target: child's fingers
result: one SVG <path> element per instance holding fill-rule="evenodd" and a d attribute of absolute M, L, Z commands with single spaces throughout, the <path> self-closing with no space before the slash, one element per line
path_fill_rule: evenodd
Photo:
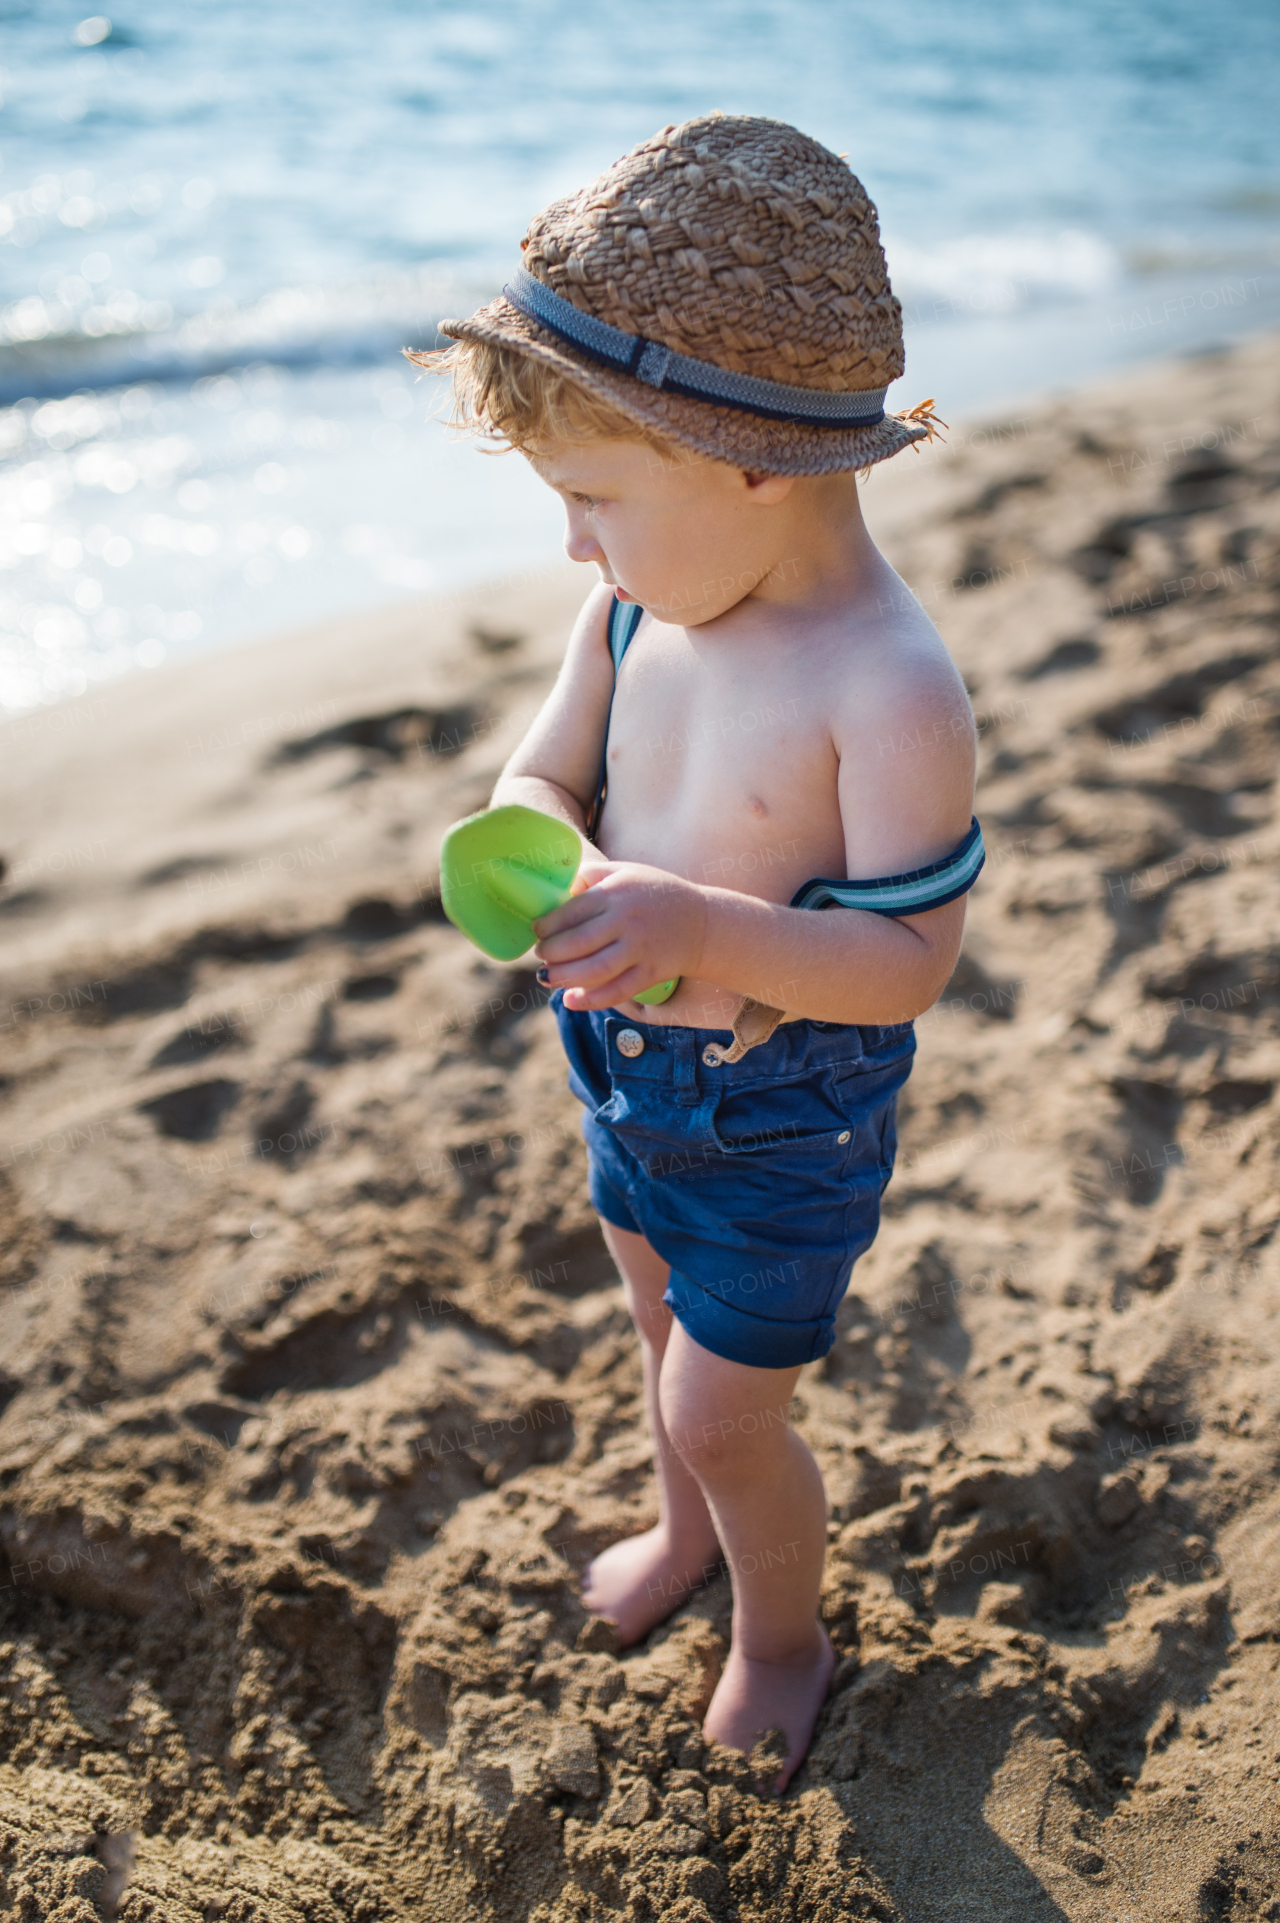
<path fill-rule="evenodd" d="M 590 1012 L 614 1008 L 627 999 L 631 991 L 620 991 L 609 984 L 599 990 L 571 989 L 564 991 L 564 1000 L 567 1007 L 574 1012 Z"/>
<path fill-rule="evenodd" d="M 600 917 L 541 939 L 535 944 L 535 952 L 540 960 L 546 963 L 566 963 L 577 962 L 595 954 L 603 948 L 617 940 L 617 930 Z"/>
<path fill-rule="evenodd" d="M 566 1005 L 577 1012 L 588 1012 L 609 1008 L 632 997 L 647 985 L 641 971 L 630 967 L 611 981 L 592 989 L 581 987 L 566 989 L 564 998 Z"/>
<path fill-rule="evenodd" d="M 635 972 L 621 943 L 613 942 L 587 958 L 544 964 L 549 987 L 599 988 L 614 981 L 626 971 Z"/>
<path fill-rule="evenodd" d="M 601 895 L 592 900 L 566 904 L 533 925 L 537 936 L 535 947 L 540 959 L 550 962 L 572 960 L 593 954 L 607 943 L 618 940 L 624 920 L 616 911 L 616 905 Z"/>
<path fill-rule="evenodd" d="M 601 897 L 584 894 L 575 897 L 533 921 L 531 925 L 538 941 L 561 934 L 607 912 L 609 903 Z"/>
<path fill-rule="evenodd" d="M 577 896 L 614 871 L 620 865 L 593 854 L 583 856 L 571 887 L 571 896 Z"/>

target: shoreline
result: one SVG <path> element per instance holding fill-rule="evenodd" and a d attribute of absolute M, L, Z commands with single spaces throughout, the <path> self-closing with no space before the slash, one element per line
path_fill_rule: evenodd
<path fill-rule="evenodd" d="M 261 913 L 286 875 L 276 799 L 324 749 L 295 747 L 345 727 L 347 762 L 363 776 L 387 763 L 429 775 L 430 823 L 396 823 L 400 846 L 391 851 L 389 821 L 371 836 L 338 795 L 314 812 L 334 848 L 297 856 L 326 891 L 361 871 L 388 885 L 403 875 L 406 849 L 423 887 L 448 821 L 483 805 L 498 770 L 550 681 L 573 619 L 596 575 L 557 554 L 536 571 L 320 623 L 307 623 L 163 664 L 0 723 L 0 811 L 9 825 L 0 890 L 10 967 L 39 967 L 73 927 L 85 953 L 109 937 L 105 921 L 122 886 L 137 900 L 141 926 L 158 939 L 235 905 L 242 913 Z M 1280 333 L 1264 335 L 1222 357 L 1151 362 L 1139 373 L 957 423 L 945 441 L 923 444 L 870 471 L 863 506 L 871 533 L 956 650 L 946 623 L 984 590 L 1026 595 L 1031 583 L 1029 556 L 960 545 L 941 572 L 924 558 L 940 550 L 920 533 L 951 520 L 969 468 L 994 462 L 1004 477 L 996 488 L 1020 487 L 1020 471 L 1045 459 L 1039 441 L 1072 420 L 1179 407 L 1179 391 L 1216 367 L 1269 363 L 1280 344 Z M 1099 482 L 1116 497 L 1186 460 L 1249 444 L 1249 420 L 1211 421 L 1196 430 L 1139 439 L 1100 463 Z M 195 858 L 167 822 L 166 794 L 181 795 L 184 813 L 240 788 L 246 802 L 224 821 L 221 842 Z M 396 747 L 380 737 L 381 715 L 419 735 Z M 458 804 L 439 813 L 433 798 L 456 790 Z M 370 718 L 370 742 L 360 743 L 359 715 Z M 991 704 L 979 692 L 973 702 L 981 716 Z M 395 806 L 409 806 L 410 781 Z"/>
<path fill-rule="evenodd" d="M 92 683 L 82 694 L 60 697 L 0 716 L 0 741 L 17 724 L 74 702 L 90 700 L 120 682 L 146 687 L 152 676 L 204 660 L 269 647 L 302 631 L 325 628 L 336 622 L 363 623 L 397 618 L 411 609 L 443 608 L 495 594 L 530 576 L 527 568 L 499 574 L 486 564 L 483 572 L 441 592 L 406 599 L 380 594 L 327 620 L 306 619 L 282 625 L 276 622 L 252 634 L 242 634 L 180 653 L 153 667 L 133 667 L 124 673 Z M 1074 399 L 1102 398 L 1137 379 L 1160 378 L 1184 362 L 1216 356 L 1217 347 L 1203 344 L 1170 353 L 1139 354 L 1131 360 L 1122 358 L 1064 384 L 1048 382 L 990 403 L 957 409 L 945 400 L 948 384 L 944 374 L 933 382 L 955 416 L 949 443 L 953 450 L 988 444 L 991 431 L 1003 423 L 1032 417 L 1055 405 Z M 1225 343 L 1222 352 L 1243 351 L 1280 333 L 1275 323 Z M 527 544 L 530 532 L 511 498 L 502 511 L 516 514 L 509 531 Z M 906 382 L 914 394 L 931 375 L 917 381 L 910 364 Z M 945 358 L 963 360 L 963 341 L 956 341 Z M 550 557 L 532 570 L 534 580 L 556 564 Z M 906 451 L 885 467 L 899 473 L 908 456 Z M 430 471 L 432 484 L 446 482 L 443 469 Z M 447 457 L 447 450 L 437 447 L 430 458 L 438 463 Z M 881 493 L 886 469 L 875 470 Z M 966 322 L 956 322 L 957 333 L 962 335 Z M 1026 316 L 1010 326 L 1025 328 Z M 484 501 L 477 493 L 476 509 L 483 509 Z M 1038 324 L 1047 324 L 1053 317 L 1037 317 Z"/>

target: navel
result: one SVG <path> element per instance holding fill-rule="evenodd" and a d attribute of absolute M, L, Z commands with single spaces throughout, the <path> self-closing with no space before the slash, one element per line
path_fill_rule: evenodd
<path fill-rule="evenodd" d="M 768 817 L 770 811 L 764 800 L 760 796 L 752 794 L 748 798 L 748 807 L 750 812 L 757 817 L 762 818 Z"/>

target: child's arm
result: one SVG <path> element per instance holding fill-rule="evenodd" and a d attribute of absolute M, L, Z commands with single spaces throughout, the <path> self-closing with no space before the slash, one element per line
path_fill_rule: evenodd
<path fill-rule="evenodd" d="M 652 982 L 677 975 L 709 982 L 794 1015 L 842 1023 L 881 1024 L 912 1019 L 934 1004 L 954 966 L 964 925 L 964 899 L 927 912 L 893 919 L 857 910 L 803 911 L 687 881 L 656 868 L 595 858 L 585 861 L 579 875 L 591 887 L 534 925 L 550 984 L 566 987 L 566 1006 L 581 1009 L 609 1008 Z M 973 721 L 955 680 L 942 676 L 873 714 L 835 718 L 832 733 L 840 764 L 839 791 L 849 879 L 865 879 L 913 870 L 949 854 L 967 832 L 971 817 L 974 758 Z"/>
<path fill-rule="evenodd" d="M 605 731 L 615 674 L 607 641 L 607 617 L 614 590 L 602 582 L 588 597 L 576 621 L 556 683 L 530 729 L 504 767 L 490 801 L 491 808 L 518 803 L 570 823 L 585 838 L 586 822 L 595 798 Z"/>

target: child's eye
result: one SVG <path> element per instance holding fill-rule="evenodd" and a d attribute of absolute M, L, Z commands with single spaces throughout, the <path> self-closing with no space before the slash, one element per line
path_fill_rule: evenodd
<path fill-rule="evenodd" d="M 574 491 L 569 498 L 589 509 L 594 509 L 601 504 L 599 497 L 594 497 Z"/>

